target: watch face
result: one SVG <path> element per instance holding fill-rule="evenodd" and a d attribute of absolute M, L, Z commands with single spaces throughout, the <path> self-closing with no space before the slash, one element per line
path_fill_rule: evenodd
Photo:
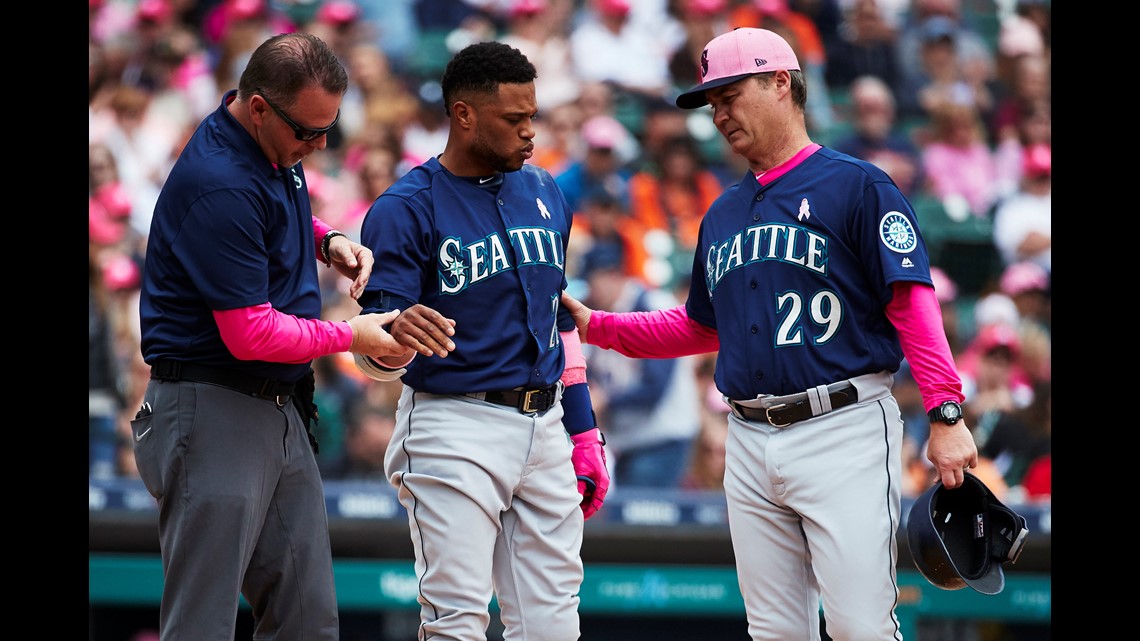
<path fill-rule="evenodd" d="M 946 403 L 941 406 L 943 417 L 951 423 L 955 422 L 960 418 L 962 413 L 961 408 L 957 403 Z"/>

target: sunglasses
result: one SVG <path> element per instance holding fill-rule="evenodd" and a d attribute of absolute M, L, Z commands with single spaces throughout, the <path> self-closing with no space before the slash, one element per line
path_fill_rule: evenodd
<path fill-rule="evenodd" d="M 339 108 L 336 116 L 331 124 L 326 127 L 318 129 L 310 129 L 302 127 L 297 124 L 281 109 L 268 99 L 265 95 L 259 88 L 255 87 L 255 91 L 259 94 L 274 111 L 292 129 L 297 140 L 307 142 L 315 139 L 326 134 L 335 127 L 339 120 L 340 112 Z"/>

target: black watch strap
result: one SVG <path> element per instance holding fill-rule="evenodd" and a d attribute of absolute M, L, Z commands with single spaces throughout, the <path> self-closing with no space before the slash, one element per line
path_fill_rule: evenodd
<path fill-rule="evenodd" d="M 931 422 L 941 422 L 948 425 L 955 425 L 962 417 L 963 412 L 961 406 L 958 402 L 948 399 L 928 412 L 928 417 Z"/>
<path fill-rule="evenodd" d="M 329 250 L 330 244 L 332 239 L 338 236 L 347 236 L 344 233 L 336 230 L 330 230 L 324 235 L 321 245 L 321 252 L 324 262 L 327 266 L 331 267 L 331 260 Z"/>

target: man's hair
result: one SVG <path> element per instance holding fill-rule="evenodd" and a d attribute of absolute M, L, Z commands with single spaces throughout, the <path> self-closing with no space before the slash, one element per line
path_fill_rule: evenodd
<path fill-rule="evenodd" d="M 469 45 L 460 51 L 449 61 L 442 75 L 441 82 L 445 114 L 450 115 L 450 105 L 458 100 L 464 100 L 466 94 L 497 95 L 499 84 L 524 84 L 535 81 L 537 74 L 536 68 L 519 50 L 503 43 L 494 41 L 487 41 Z"/>
<path fill-rule="evenodd" d="M 297 96 L 302 90 L 315 85 L 327 93 L 342 95 L 348 90 L 348 78 L 346 70 L 331 48 L 319 38 L 309 33 L 295 32 L 276 35 L 263 42 L 253 53 L 239 80 L 238 92 L 243 99 L 262 91 L 268 99 L 284 108 L 293 105 Z"/>
<path fill-rule="evenodd" d="M 807 91 L 806 78 L 802 70 L 787 70 L 791 78 L 791 84 L 790 88 L 793 101 L 793 105 L 797 107 L 802 113 L 806 108 Z M 776 71 L 754 74 L 754 77 L 758 80 L 766 87 L 773 81 Z"/>

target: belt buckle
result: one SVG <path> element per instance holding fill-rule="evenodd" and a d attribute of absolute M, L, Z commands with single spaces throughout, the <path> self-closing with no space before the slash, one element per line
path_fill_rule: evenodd
<path fill-rule="evenodd" d="M 774 422 L 770 414 L 773 409 L 780 409 L 788 406 L 787 404 L 783 403 L 781 404 L 765 408 L 765 418 L 768 423 L 773 426 L 779 428 L 785 427 L 793 423 L 791 422 L 781 424 Z"/>
<path fill-rule="evenodd" d="M 279 394 L 275 397 L 276 406 L 283 407 L 289 400 L 289 395 Z"/>
<path fill-rule="evenodd" d="M 532 409 L 532 399 L 539 395 L 542 399 L 549 390 L 539 389 L 525 391 L 519 410 L 525 413 L 536 413 L 542 410 L 536 406 Z M 549 404 L 547 404 L 546 408 L 549 408 Z"/>

